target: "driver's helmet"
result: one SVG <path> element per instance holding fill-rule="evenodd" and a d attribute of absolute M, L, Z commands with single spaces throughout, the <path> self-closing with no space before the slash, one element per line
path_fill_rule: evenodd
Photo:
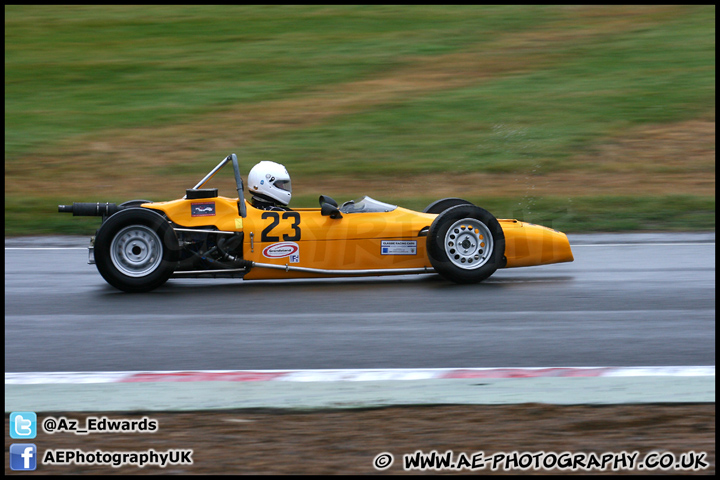
<path fill-rule="evenodd" d="M 291 182 L 289 174 L 284 166 L 275 162 L 269 161 L 261 161 L 252 168 L 248 175 L 248 190 L 255 196 L 267 201 L 276 202 L 283 205 L 288 205 L 291 199 L 292 193 Z"/>

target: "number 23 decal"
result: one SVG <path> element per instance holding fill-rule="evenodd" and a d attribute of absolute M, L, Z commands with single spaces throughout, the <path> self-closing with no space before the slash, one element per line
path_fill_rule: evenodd
<path fill-rule="evenodd" d="M 270 211 L 262 213 L 261 218 L 264 219 L 272 218 L 271 223 L 261 232 L 261 242 L 279 242 L 280 240 L 279 236 L 271 236 L 270 233 L 280 222 L 280 212 Z M 297 212 L 282 212 L 282 219 L 293 219 L 294 221 L 291 227 L 294 231 L 294 235 L 283 234 L 282 241 L 299 241 L 301 237 L 301 230 L 299 226 L 300 222 L 300 214 Z"/>

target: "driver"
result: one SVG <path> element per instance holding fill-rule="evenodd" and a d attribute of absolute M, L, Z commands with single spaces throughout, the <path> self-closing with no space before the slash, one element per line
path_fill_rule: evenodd
<path fill-rule="evenodd" d="M 286 211 L 290 210 L 287 206 L 291 199 L 292 193 L 290 176 L 284 166 L 275 162 L 269 161 L 261 161 L 252 168 L 248 175 L 248 189 L 252 196 L 250 203 L 253 207 L 264 210 L 275 210 Z"/>

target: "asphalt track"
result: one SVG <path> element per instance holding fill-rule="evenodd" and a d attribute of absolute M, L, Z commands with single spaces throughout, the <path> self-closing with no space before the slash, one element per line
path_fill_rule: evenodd
<path fill-rule="evenodd" d="M 127 295 L 107 285 L 93 266 L 87 264 L 86 238 L 5 239 L 5 372 L 47 372 L 201 370 L 401 369 L 584 366 L 715 366 L 715 234 L 570 235 L 575 263 L 497 271 L 489 280 L 477 285 L 454 285 L 434 275 L 366 278 L 252 282 L 239 280 L 174 279 L 152 293 Z"/>

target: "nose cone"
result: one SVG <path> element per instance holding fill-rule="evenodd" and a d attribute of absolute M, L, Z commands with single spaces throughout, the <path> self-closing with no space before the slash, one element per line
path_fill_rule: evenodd
<path fill-rule="evenodd" d="M 568 238 L 565 234 L 546 227 L 536 225 L 532 225 L 531 234 L 537 245 L 537 265 L 557 263 L 572 262 L 574 259 Z"/>
<path fill-rule="evenodd" d="M 521 222 L 504 225 L 506 248 L 507 267 L 517 267 L 569 262 L 574 262 L 574 257 L 567 236 L 563 233 L 543 226 Z"/>
<path fill-rule="evenodd" d="M 554 242 L 554 246 L 553 248 L 554 254 L 557 258 L 556 263 L 570 262 L 574 262 L 574 257 L 567 236 L 560 232 L 556 232 L 558 233 L 557 237 Z"/>

